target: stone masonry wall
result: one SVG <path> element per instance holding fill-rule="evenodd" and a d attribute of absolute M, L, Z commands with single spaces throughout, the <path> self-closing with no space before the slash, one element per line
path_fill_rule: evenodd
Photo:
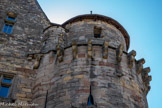
<path fill-rule="evenodd" d="M 149 82 L 151 81 L 151 76 L 148 75 L 150 68 L 142 68 L 145 61 L 144 59 L 137 60 L 135 59 L 136 53 L 133 49 L 129 54 L 127 50 L 129 46 L 129 40 L 126 46 L 125 38 L 129 39 L 129 36 L 128 37 L 124 36 L 125 32 L 121 33 L 123 29 L 113 25 L 119 23 L 109 23 L 102 19 L 98 20 L 86 19 L 73 22 L 62 25 L 52 24 L 50 22 L 39 6 L 36 0 L 0 0 L 0 77 L 0 81 L 2 81 L 2 76 L 8 76 L 13 78 L 8 98 L 0 97 L 0 102 L 22 103 L 33 103 L 38 104 L 33 108 L 45 108 L 43 107 L 52 108 L 148 108 L 146 96 L 150 88 Z M 10 12 L 17 16 L 13 26 L 13 32 L 9 34 L 2 32 L 3 27 L 6 21 L 7 14 Z M 101 28 L 101 37 L 97 38 L 94 37 L 94 27 Z M 88 106 L 88 98 L 91 94 L 92 97 L 93 105 Z"/>
<path fill-rule="evenodd" d="M 70 40 L 84 40 L 93 39 L 94 37 L 94 28 L 95 26 L 100 28 L 102 29 L 101 32 L 101 38 L 98 38 L 98 40 L 106 40 L 108 41 L 110 46 L 117 48 L 122 42 L 124 46 L 124 51 L 126 51 L 126 47 L 124 38 L 120 31 L 114 27 L 114 26 L 104 22 L 105 21 L 94 21 L 88 20 L 84 20 L 82 21 L 77 22 L 70 24 L 66 25 L 66 27 L 64 27 L 70 31 L 68 32 L 67 33 L 67 41 L 70 42 L 72 41 Z"/>
<path fill-rule="evenodd" d="M 143 80 L 142 82 L 141 74 L 138 75 L 136 72 L 137 71 L 136 67 L 136 63 L 134 61 L 132 69 L 128 68 L 128 63 L 124 61 L 128 61 L 128 54 L 124 53 L 122 57 L 122 60 L 119 66 L 116 60 L 116 49 L 109 48 L 108 59 L 102 59 L 102 46 L 94 46 L 92 51 L 94 55 L 93 56 L 94 60 L 88 59 L 87 54 L 87 46 L 79 46 L 78 51 L 77 58 L 74 60 L 72 56 L 72 48 L 68 48 L 64 50 L 64 55 L 63 62 L 59 63 L 59 61 L 55 61 L 54 70 L 52 70 L 50 75 L 53 76 L 50 82 L 54 83 L 50 88 L 48 93 L 47 104 L 47 108 L 54 108 L 52 107 L 59 108 L 64 107 L 69 108 L 73 107 L 82 108 L 87 106 L 88 97 L 90 93 L 90 85 L 92 94 L 95 104 L 99 108 L 103 107 L 108 108 L 106 107 L 119 108 L 147 108 L 146 93 L 145 88 Z M 48 70 L 47 65 L 44 69 Z"/>
<path fill-rule="evenodd" d="M 51 86 L 56 84 L 54 83 L 56 82 L 52 81 L 53 76 L 53 72 L 55 69 L 55 62 L 54 62 L 56 58 L 55 55 L 56 57 L 55 53 L 53 53 L 52 51 L 47 54 L 44 54 L 40 62 L 40 66 L 39 67 L 36 71 L 36 77 L 35 82 L 33 86 L 32 93 L 33 91 L 33 100 L 32 102 L 39 104 L 38 108 L 44 108 L 46 99 L 47 92 L 51 87 Z"/>
<path fill-rule="evenodd" d="M 18 103 L 22 102 L 27 103 L 31 103 L 32 101 L 32 87 L 34 83 L 35 79 L 35 70 L 34 72 L 33 67 L 34 61 L 29 61 L 25 58 L 19 58 L 4 56 L 0 56 L 0 75 L 12 76 L 13 78 L 11 86 L 10 91 L 8 98 L 4 98 L 0 97 L 0 101 L 8 102 L 13 103 Z"/>
<path fill-rule="evenodd" d="M 36 74 L 36 70 L 35 72 L 34 68 L 36 64 L 37 66 L 38 56 L 37 59 L 34 57 L 30 57 L 27 55 L 32 54 L 39 53 L 41 49 L 43 36 L 43 30 L 49 26 L 50 26 L 50 22 L 40 7 L 36 0 L 0 0 L 0 75 L 3 76 L 11 76 L 13 77 L 11 86 L 8 98 L 6 98 L 0 97 L 0 102 L 21 103 L 21 102 L 26 103 L 32 103 L 33 93 L 33 89 L 35 82 Z M 15 16 L 16 14 L 16 20 L 13 26 L 13 32 L 10 34 L 4 33 L 2 30 L 7 18 L 8 13 L 14 13 Z"/>
<path fill-rule="evenodd" d="M 65 43 L 67 42 L 65 40 L 67 39 L 64 39 L 62 40 L 63 37 L 60 36 L 62 36 L 66 37 L 65 29 L 60 26 L 53 26 L 51 27 L 47 30 L 45 31 L 43 35 L 44 35 L 43 38 L 44 36 L 43 41 L 43 46 L 41 52 L 42 53 L 47 53 L 47 52 L 52 50 L 56 50 L 56 47 L 59 42 L 62 44 L 64 44 L 63 42 L 65 41 Z"/>
<path fill-rule="evenodd" d="M 0 46 L 0 53 L 1 55 L 16 56 L 16 57 L 25 56 L 29 53 L 35 53 L 40 52 L 40 45 L 43 37 L 42 36 L 43 29 L 44 29 L 50 25 L 50 23 L 41 9 L 38 4 L 36 0 L 1 0 L 0 3 L 0 41 L 1 39 Z M 16 17 L 16 21 L 13 27 L 13 33 L 11 34 L 7 34 L 2 32 L 3 27 L 5 23 L 5 19 L 7 18 L 7 14 L 10 12 L 11 12 L 15 13 Z"/>

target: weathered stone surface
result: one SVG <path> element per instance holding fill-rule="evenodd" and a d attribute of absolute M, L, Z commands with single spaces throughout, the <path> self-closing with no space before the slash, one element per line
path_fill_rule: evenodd
<path fill-rule="evenodd" d="M 22 98 L 26 97 L 26 94 L 16 94 L 17 97 L 22 97 Z"/>
<path fill-rule="evenodd" d="M 145 61 L 144 59 L 138 60 L 135 59 L 136 51 L 127 52 L 129 45 L 129 37 L 124 28 L 113 19 L 99 15 L 83 15 L 82 17 L 78 16 L 61 25 L 50 23 L 39 6 L 36 0 L 1 0 L 0 3 L 0 69 L 1 80 L 4 77 L 12 78 L 11 88 L 7 98 L 0 97 L 0 101 L 11 102 L 15 102 L 34 103 L 39 105 L 34 108 L 44 108 L 45 106 L 48 108 L 148 108 L 146 96 L 151 87 L 149 84 L 152 78 L 148 73 L 150 72 L 150 68 L 142 68 Z M 13 28 L 13 32 L 9 34 L 2 32 L 3 27 L 5 23 L 10 23 L 14 24 Z M 16 21 L 8 21 L 7 14 L 16 17 Z M 92 96 L 93 105 L 89 106 L 87 105 L 89 96 Z M 99 28 L 99 32 L 94 33 L 96 28 Z M 93 35 L 100 35 L 97 38 Z"/>

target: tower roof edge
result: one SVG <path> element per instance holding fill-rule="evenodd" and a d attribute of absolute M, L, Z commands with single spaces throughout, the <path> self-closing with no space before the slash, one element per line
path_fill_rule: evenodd
<path fill-rule="evenodd" d="M 95 20 L 93 21 L 100 20 L 106 22 L 109 24 L 110 24 L 116 27 L 123 35 L 125 39 L 127 50 L 129 49 L 130 40 L 130 36 L 129 35 L 125 29 L 120 23 L 113 19 L 109 17 L 103 15 L 95 14 L 86 14 L 82 15 L 79 15 L 72 18 L 63 23 L 62 26 L 64 27 L 68 24 L 74 23 L 85 19 Z"/>

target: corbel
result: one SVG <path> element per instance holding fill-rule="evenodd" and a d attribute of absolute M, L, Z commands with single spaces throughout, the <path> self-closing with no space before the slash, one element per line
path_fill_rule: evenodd
<path fill-rule="evenodd" d="M 59 34 L 58 43 L 59 45 L 64 44 L 64 34 L 62 33 Z"/>
<path fill-rule="evenodd" d="M 63 61 L 63 51 L 60 46 L 61 45 L 57 45 L 56 48 L 57 52 L 57 56 L 60 63 L 61 62 Z"/>
<path fill-rule="evenodd" d="M 150 82 L 151 80 L 152 82 L 152 76 L 148 76 L 147 80 Z"/>
<path fill-rule="evenodd" d="M 109 44 L 106 40 L 104 43 L 103 50 L 103 58 L 106 59 L 108 58 L 108 48 Z"/>
<path fill-rule="evenodd" d="M 132 51 L 128 53 L 128 67 L 131 68 L 133 67 L 133 64 L 135 60 L 136 52 L 137 51 L 132 50 Z"/>
<path fill-rule="evenodd" d="M 88 58 L 92 58 L 92 41 L 90 39 L 88 42 Z"/>
<path fill-rule="evenodd" d="M 146 93 L 147 95 L 150 90 L 151 88 L 150 84 L 147 88 L 146 86 Z"/>
<path fill-rule="evenodd" d="M 144 78 L 143 77 L 143 82 L 145 82 L 149 81 L 149 83 L 152 79 L 152 76 L 148 76 Z"/>
<path fill-rule="evenodd" d="M 148 76 L 148 74 L 150 71 L 150 67 L 146 67 L 148 68 L 144 68 L 142 71 L 142 78 L 144 82 L 145 80 Z"/>
<path fill-rule="evenodd" d="M 146 87 L 150 86 L 150 81 L 148 80 L 145 81 L 145 85 Z"/>
<path fill-rule="evenodd" d="M 43 55 L 41 54 L 35 54 L 34 57 L 35 60 L 33 68 L 35 69 L 39 69 L 38 68 L 40 64 L 40 61 Z"/>
<path fill-rule="evenodd" d="M 117 57 L 117 62 L 121 62 L 122 57 L 123 53 L 123 48 L 124 48 L 123 44 L 120 44 L 116 51 Z"/>
<path fill-rule="evenodd" d="M 78 42 L 74 41 L 72 43 L 72 49 L 73 59 L 76 59 L 78 50 L 77 47 L 77 43 Z"/>
<path fill-rule="evenodd" d="M 28 62 L 29 61 L 32 61 L 34 58 L 34 54 L 29 54 L 27 57 Z"/>
<path fill-rule="evenodd" d="M 137 74 L 140 74 L 141 73 L 143 68 L 143 64 L 145 63 L 145 59 L 143 58 L 137 61 Z"/>

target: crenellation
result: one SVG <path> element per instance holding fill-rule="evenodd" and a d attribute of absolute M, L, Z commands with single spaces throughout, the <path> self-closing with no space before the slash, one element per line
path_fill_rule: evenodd
<path fill-rule="evenodd" d="M 147 67 L 143 69 L 144 74 L 145 72 L 148 73 L 151 71 L 150 67 Z"/>
<path fill-rule="evenodd" d="M 142 75 L 143 82 L 148 76 L 149 71 L 150 73 L 150 68 L 148 67 L 146 68 L 144 68 L 141 75 Z"/>
<path fill-rule="evenodd" d="M 150 90 L 151 88 L 150 84 L 146 89 L 146 93 L 147 95 Z"/>
<path fill-rule="evenodd" d="M 145 59 L 144 58 L 140 58 L 142 59 L 137 60 L 137 64 L 141 64 L 140 63 L 144 64 L 145 63 Z"/>
<path fill-rule="evenodd" d="M 137 74 L 140 74 L 141 73 L 143 68 L 143 64 L 145 63 L 145 59 L 143 58 L 137 61 Z"/>
<path fill-rule="evenodd" d="M 152 80 L 152 76 L 148 76 L 147 80 L 150 81 Z"/>
<path fill-rule="evenodd" d="M 132 68 L 135 61 L 136 51 L 133 50 L 129 52 L 128 55 L 128 67 L 131 68 Z"/>

